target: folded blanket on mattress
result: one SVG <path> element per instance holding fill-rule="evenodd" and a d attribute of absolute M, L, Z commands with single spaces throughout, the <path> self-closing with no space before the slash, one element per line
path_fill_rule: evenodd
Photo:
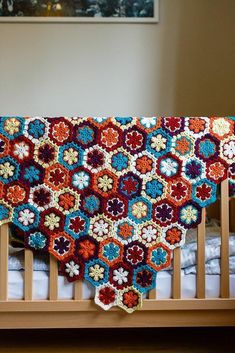
<path fill-rule="evenodd" d="M 184 269 L 193 266 L 197 264 L 197 244 L 196 242 L 192 242 L 187 244 L 182 247 L 181 256 L 181 268 Z M 221 238 L 217 236 L 218 237 L 210 237 L 212 238 L 206 240 L 205 249 L 205 262 L 207 263 L 212 260 L 221 258 L 220 257 L 220 252 Z M 235 236 L 232 234 L 229 239 L 230 257 L 235 255 Z"/>
<path fill-rule="evenodd" d="M 210 260 L 205 264 L 205 271 L 207 275 L 220 275 L 220 259 L 218 258 Z M 230 256 L 229 261 L 229 270 L 230 274 L 235 274 L 235 256 Z M 186 275 L 191 274 L 196 274 L 197 272 L 197 266 L 190 266 L 186 268 L 185 267 L 184 272 Z"/>
<path fill-rule="evenodd" d="M 16 252 L 9 255 L 8 264 L 8 270 L 11 271 L 19 271 L 24 270 L 24 252 L 25 251 L 21 250 Z M 47 254 L 38 253 L 34 255 L 33 267 L 34 271 L 49 271 L 49 258 Z"/>

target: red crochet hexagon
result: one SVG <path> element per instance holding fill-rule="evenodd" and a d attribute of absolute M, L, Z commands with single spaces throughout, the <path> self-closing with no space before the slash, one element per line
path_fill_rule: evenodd
<path fill-rule="evenodd" d="M 49 137 L 56 145 L 60 146 L 64 144 L 65 143 L 72 141 L 73 137 L 73 126 L 69 121 L 62 117 L 53 119 L 55 118 L 50 119 L 49 130 Z"/>
<path fill-rule="evenodd" d="M 68 184 L 69 173 L 67 169 L 62 166 L 61 164 L 57 163 L 45 169 L 46 170 L 45 177 L 44 181 L 46 185 L 47 185 L 52 188 L 51 189 L 55 191 L 59 191 L 62 188 L 67 186 Z"/>
<path fill-rule="evenodd" d="M 183 177 L 181 177 L 168 182 L 166 198 L 170 201 L 176 206 L 181 206 L 184 202 L 189 200 L 191 196 L 192 191 L 192 187 L 190 183 L 186 181 Z"/>

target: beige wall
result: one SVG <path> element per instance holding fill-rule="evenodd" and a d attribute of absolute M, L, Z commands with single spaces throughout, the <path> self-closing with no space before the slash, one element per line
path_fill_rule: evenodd
<path fill-rule="evenodd" d="M 235 113 L 235 0 L 160 0 L 160 24 L 139 24 L 0 24 L 0 114 L 35 115 L 140 115 L 207 115 L 211 114 L 224 115 L 231 115 Z"/>

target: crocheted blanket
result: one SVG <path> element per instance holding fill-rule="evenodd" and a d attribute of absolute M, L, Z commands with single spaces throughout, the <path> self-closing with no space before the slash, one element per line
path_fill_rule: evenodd
<path fill-rule="evenodd" d="M 25 247 L 48 252 L 58 259 L 61 271 L 69 281 L 84 279 L 96 287 L 95 302 L 106 310 L 116 305 L 130 313 L 141 307 L 143 294 L 155 287 L 157 272 L 170 266 L 173 249 L 184 244 L 187 229 L 197 226 L 201 221 L 201 210 L 216 200 L 217 185 L 229 175 L 231 179 L 230 192 L 234 193 L 235 171 L 235 123 L 231 118 L 215 117 L 182 118 L 174 117 L 133 117 L 41 118 L 1 117 L 0 122 L 0 225 L 11 221 L 23 234 Z"/>

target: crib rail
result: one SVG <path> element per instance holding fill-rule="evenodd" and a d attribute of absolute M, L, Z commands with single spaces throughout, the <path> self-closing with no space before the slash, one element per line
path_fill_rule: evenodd
<path fill-rule="evenodd" d="M 197 283 L 196 281 L 197 293 L 196 298 L 192 299 L 182 299 L 181 294 L 181 248 L 175 249 L 173 254 L 172 299 L 158 299 L 157 290 L 151 290 L 148 296 L 144 301 L 143 306 L 140 312 L 151 312 L 158 311 L 159 315 L 166 311 L 174 311 L 170 314 L 175 317 L 176 311 L 184 310 L 184 312 L 190 310 L 197 311 L 196 318 L 199 312 L 205 312 L 209 310 L 219 310 L 222 314 L 224 319 L 220 323 L 226 322 L 235 326 L 235 299 L 230 299 L 229 276 L 229 207 L 228 180 L 224 180 L 221 186 L 221 198 L 220 202 L 221 216 L 221 257 L 220 298 L 216 299 L 206 298 L 205 293 L 205 229 L 206 209 L 202 210 L 202 221 L 198 228 L 197 244 L 198 248 L 197 255 Z M 50 256 L 49 267 L 50 265 L 49 289 L 48 300 L 40 301 L 33 300 L 33 254 L 31 250 L 25 249 L 24 295 L 24 299 L 19 301 L 8 300 L 8 244 L 9 242 L 8 225 L 4 224 L 0 229 L 0 327 L 2 327 L 1 322 L 1 315 L 12 312 L 37 312 L 41 311 L 48 312 L 93 312 L 100 313 L 101 311 L 93 302 L 93 300 L 83 300 L 82 285 L 81 281 L 74 283 L 74 294 L 73 299 L 64 301 L 58 298 L 58 271 L 57 260 L 52 256 Z M 113 308 L 110 312 L 120 312 L 120 310 Z M 219 324 L 219 321 L 213 315 L 213 320 Z M 136 326 L 134 320 L 131 326 Z"/>

